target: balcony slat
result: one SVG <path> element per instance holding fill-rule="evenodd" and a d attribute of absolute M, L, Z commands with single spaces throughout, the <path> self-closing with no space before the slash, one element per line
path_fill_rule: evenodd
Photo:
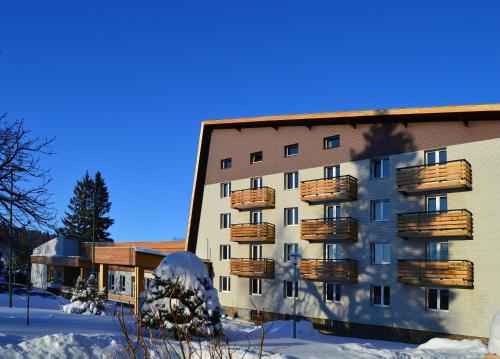
<path fill-rule="evenodd" d="M 315 203 L 334 202 L 352 201 L 357 199 L 357 179 L 351 176 L 340 176 L 340 177 L 329 179 L 319 179 L 301 182 L 300 189 L 301 200 L 308 202 L 311 204 Z"/>
<path fill-rule="evenodd" d="M 300 273 L 302 278 L 312 280 L 324 281 L 343 282 L 343 281 L 350 282 L 356 282 L 358 277 L 357 266 L 357 262 L 352 260 L 334 260 L 312 259 L 302 259 L 300 262 Z"/>
<path fill-rule="evenodd" d="M 358 226 L 357 221 L 349 217 L 339 217 L 341 218 L 329 219 L 321 219 L 301 220 L 301 239 L 311 241 L 330 241 L 357 240 L 358 236 Z"/>
<path fill-rule="evenodd" d="M 474 277 L 473 262 L 461 260 L 451 261 L 429 261 L 407 260 L 400 260 L 398 264 L 398 281 L 405 284 L 422 285 L 431 285 L 465 287 L 469 288 L 473 286 Z"/>
<path fill-rule="evenodd" d="M 274 189 L 267 187 L 263 187 L 261 188 L 253 189 L 249 189 L 239 190 L 231 192 L 231 208 L 242 210 L 261 209 L 267 209 L 275 207 L 275 193 Z"/>
<path fill-rule="evenodd" d="M 420 237 L 426 237 L 471 238 L 473 230 L 473 223 L 472 214 L 466 210 L 448 210 L 450 211 L 426 212 L 408 213 L 398 214 L 397 225 L 398 231 L 398 235 L 405 238 Z"/>
<path fill-rule="evenodd" d="M 273 279 L 275 274 L 275 264 L 274 260 L 270 259 L 257 259 L 239 258 L 235 258 L 230 260 L 230 274 L 242 277 L 251 277 L 258 278 Z"/>
<path fill-rule="evenodd" d="M 274 243 L 275 239 L 275 226 L 270 223 L 262 223 L 258 224 L 237 224 L 231 225 L 231 231 L 230 240 L 236 242 L 255 242 L 270 243 Z"/>

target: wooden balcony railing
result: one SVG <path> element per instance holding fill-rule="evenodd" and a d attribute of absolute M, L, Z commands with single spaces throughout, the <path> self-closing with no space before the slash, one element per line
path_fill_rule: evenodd
<path fill-rule="evenodd" d="M 316 203 L 335 202 L 340 202 L 356 200 L 357 198 L 357 178 L 347 175 L 329 179 L 319 179 L 304 181 L 301 182 L 300 189 L 301 200 L 312 204 Z"/>
<path fill-rule="evenodd" d="M 269 279 L 273 279 L 275 275 L 275 264 L 274 260 L 270 259 L 258 259 L 238 258 L 234 258 L 230 260 L 230 274 L 242 277 L 248 277 Z"/>
<path fill-rule="evenodd" d="M 266 186 L 261 188 L 253 189 L 248 189 L 233 191 L 231 193 L 231 208 L 241 210 L 264 209 L 275 208 L 275 190 Z"/>
<path fill-rule="evenodd" d="M 356 219 L 349 217 L 338 217 L 340 218 L 324 219 L 310 219 L 302 220 L 300 227 L 302 240 L 313 241 L 335 241 L 352 240 L 354 241 L 358 239 L 358 223 Z"/>
<path fill-rule="evenodd" d="M 302 278 L 311 280 L 320 281 L 356 282 L 358 277 L 357 262 L 353 260 L 345 259 L 326 260 L 324 259 L 302 259 L 300 262 L 300 273 Z"/>
<path fill-rule="evenodd" d="M 236 242 L 248 242 L 252 243 L 255 242 L 270 243 L 274 243 L 275 239 L 275 228 L 274 224 L 263 222 L 264 223 L 256 224 L 247 223 L 243 224 L 235 224 L 231 225 L 231 229 L 230 240 Z"/>
<path fill-rule="evenodd" d="M 465 209 L 452 210 L 429 212 L 419 212 L 398 214 L 397 224 L 398 236 L 405 238 L 435 238 L 444 237 L 450 239 L 464 239 L 472 237 L 473 227 L 472 213 Z"/>
<path fill-rule="evenodd" d="M 464 287 L 469 288 L 473 287 L 474 278 L 473 267 L 473 263 L 469 261 L 465 260 L 433 261 L 425 260 L 399 260 L 398 267 L 398 281 L 402 283 L 425 286 L 432 285 L 459 287 Z"/>
<path fill-rule="evenodd" d="M 435 191 L 441 192 L 446 191 L 470 190 L 472 186 L 472 173 L 470 164 L 467 160 L 464 159 L 432 165 L 423 165 L 401 168 L 397 168 L 397 177 L 398 191 L 407 194 L 421 193 L 424 192 L 429 193 Z"/>

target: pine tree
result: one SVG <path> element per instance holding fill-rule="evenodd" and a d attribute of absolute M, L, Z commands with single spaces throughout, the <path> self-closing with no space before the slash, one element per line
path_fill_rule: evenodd
<path fill-rule="evenodd" d="M 74 194 L 69 203 L 67 212 L 65 212 L 65 217 L 62 222 L 64 226 L 61 230 L 61 233 L 73 237 L 79 238 L 83 241 L 91 241 L 93 237 L 93 218 L 95 209 L 95 235 L 96 241 L 110 241 L 108 229 L 115 221 L 107 216 L 111 208 L 111 203 L 109 200 L 109 192 L 100 172 L 97 172 L 94 179 L 90 177 L 88 170 L 82 179 L 77 182 L 74 188 Z"/>
<path fill-rule="evenodd" d="M 70 304 L 64 305 L 60 308 L 65 312 L 77 314 L 81 314 L 85 313 L 99 315 L 103 314 L 105 310 L 106 295 L 104 291 L 99 289 L 97 281 L 95 276 L 92 273 L 86 280 L 79 276 L 76 282 Z"/>

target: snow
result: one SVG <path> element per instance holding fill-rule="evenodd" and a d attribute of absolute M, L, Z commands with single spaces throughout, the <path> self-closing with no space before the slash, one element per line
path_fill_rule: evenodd
<path fill-rule="evenodd" d="M 169 253 L 160 251 L 158 250 L 151 249 L 140 247 L 134 247 L 135 252 L 145 253 L 147 254 L 160 255 L 165 256 L 165 257 L 169 255 Z"/>
<path fill-rule="evenodd" d="M 0 294 L 0 358 L 12 359 L 29 358 L 72 358 L 76 359 L 99 358 L 127 358 L 126 345 L 117 317 L 110 314 L 105 316 L 77 315 L 65 313 L 59 310 L 59 305 L 68 301 L 38 289 L 31 299 L 31 318 L 30 327 L 26 326 L 25 294 L 21 291 L 14 295 L 14 308 L 6 308 L 8 297 L 5 293 Z M 298 321 L 297 326 L 297 339 L 292 338 L 292 321 L 277 321 L 265 323 L 262 328 L 246 321 L 227 317 L 222 319 L 224 332 L 230 343 L 231 356 L 236 359 L 246 358 L 250 359 L 258 357 L 259 345 L 262 329 L 265 333 L 263 358 L 339 358 L 386 359 L 409 358 L 436 359 L 459 358 L 483 358 L 487 348 L 477 340 L 463 340 L 459 341 L 435 338 L 419 346 L 396 342 L 332 336 L 321 334 L 307 321 Z M 151 358 L 167 357 L 161 348 L 151 347 Z M 208 358 L 209 342 L 204 341 L 200 344 L 204 353 L 202 358 Z M 130 333 L 134 333 L 132 316 L 127 316 L 126 321 Z M 174 342 L 171 349 L 179 351 L 179 344 Z M 499 319 L 496 315 L 494 322 Z"/>
<path fill-rule="evenodd" d="M 491 323 L 490 328 L 490 337 L 488 349 L 489 353 L 492 354 L 500 355 L 500 311 L 498 311 L 494 316 Z"/>

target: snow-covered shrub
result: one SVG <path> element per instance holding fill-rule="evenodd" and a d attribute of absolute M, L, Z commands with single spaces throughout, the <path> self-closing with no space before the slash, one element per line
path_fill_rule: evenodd
<path fill-rule="evenodd" d="M 155 329 L 165 329 L 173 332 L 177 335 L 185 336 L 189 334 L 199 336 L 217 335 L 222 329 L 220 320 L 222 311 L 219 302 L 217 292 L 202 261 L 195 254 L 188 252 L 178 252 L 167 255 L 153 273 L 154 277 L 146 291 L 145 300 L 141 309 L 142 323 L 147 327 Z"/>
<path fill-rule="evenodd" d="M 490 335 L 488 349 L 489 353 L 492 354 L 500 355 L 500 311 L 498 311 L 493 317 L 491 322 L 490 329 Z"/>
<path fill-rule="evenodd" d="M 98 289 L 98 284 L 95 275 L 91 274 L 86 280 L 80 277 L 77 279 L 71 300 L 71 303 L 61 306 L 61 310 L 68 313 L 80 314 L 84 314 L 105 315 L 105 309 L 104 305 L 106 300 L 106 295 L 104 291 Z"/>

